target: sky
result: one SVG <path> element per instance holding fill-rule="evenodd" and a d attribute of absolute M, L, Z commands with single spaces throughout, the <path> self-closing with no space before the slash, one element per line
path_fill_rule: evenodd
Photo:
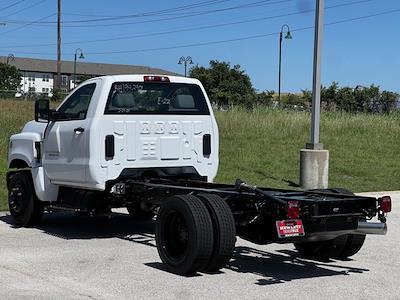
<path fill-rule="evenodd" d="M 239 64 L 250 77 L 255 88 L 260 91 L 278 89 L 278 65 L 279 33 L 283 24 L 288 24 L 293 38 L 282 42 L 282 92 L 299 92 L 303 89 L 311 89 L 312 76 L 315 0 L 193 0 L 185 1 L 171 0 L 167 1 L 101 0 L 62 0 L 62 60 L 73 60 L 76 48 L 82 48 L 85 62 L 94 62 L 151 66 L 183 74 L 183 66 L 177 63 L 181 56 L 191 56 L 195 65 L 208 66 L 210 60 L 228 61 L 233 65 Z M 400 0 L 325 0 L 324 27 L 322 57 L 322 84 L 327 85 L 336 80 L 340 86 L 377 85 L 383 89 L 400 92 L 400 36 L 398 32 L 400 25 Z M 0 0 L 0 21 L 6 24 L 0 27 L 0 55 L 13 54 L 17 57 L 26 57 L 56 59 L 57 28 L 55 23 L 57 19 L 57 0 Z"/>

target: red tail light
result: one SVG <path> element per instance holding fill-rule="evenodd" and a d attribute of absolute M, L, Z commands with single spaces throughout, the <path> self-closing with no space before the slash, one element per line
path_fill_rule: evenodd
<path fill-rule="evenodd" d="M 170 82 L 169 78 L 165 76 L 144 76 L 144 81 L 147 82 Z"/>
<path fill-rule="evenodd" d="M 295 219 L 299 218 L 300 214 L 300 209 L 298 201 L 288 201 L 288 212 L 287 214 L 290 219 Z"/>
<path fill-rule="evenodd" d="M 391 210 L 392 205 L 391 204 L 391 197 L 389 196 L 383 196 L 383 197 L 379 199 L 380 209 L 385 213 L 389 213 Z"/>

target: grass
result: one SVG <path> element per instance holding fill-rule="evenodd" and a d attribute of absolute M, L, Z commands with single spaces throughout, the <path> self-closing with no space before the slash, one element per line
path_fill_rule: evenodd
<path fill-rule="evenodd" d="M 287 112 L 274 110 L 262 109 L 250 112 L 238 109 L 232 111 L 216 113 L 220 131 L 221 144 L 220 153 L 220 168 L 216 181 L 227 182 L 232 182 L 236 177 L 240 177 L 254 184 L 275 187 L 287 187 L 292 183 L 298 183 L 299 177 L 299 151 L 310 138 L 310 114 L 302 112 Z M 356 192 L 365 191 L 390 190 L 400 189 L 400 114 L 380 115 L 324 113 L 321 119 L 321 140 L 330 153 L 329 183 L 330 187 L 344 187 Z"/>
<path fill-rule="evenodd" d="M 299 171 L 299 151 L 309 139 L 310 125 L 310 114 L 302 112 L 290 112 L 266 109 L 258 109 L 250 112 L 242 109 L 235 109 L 227 112 L 217 111 L 216 115 L 220 132 L 220 164 L 219 171 L 216 181 L 231 183 L 238 177 L 243 179 L 250 183 L 261 186 L 284 187 L 292 186 L 298 183 Z M 345 187 L 356 192 L 364 191 L 395 190 L 400 189 L 400 114 L 379 115 L 323 113 L 321 123 L 321 140 L 330 152 L 329 184 L 333 187 Z M 6 201 L 5 175 L 6 171 L 8 140 L 11 134 L 19 132 L 27 121 L 32 119 L 33 113 L 33 102 L 13 101 L 0 100 L 0 210 L 7 208 Z"/>

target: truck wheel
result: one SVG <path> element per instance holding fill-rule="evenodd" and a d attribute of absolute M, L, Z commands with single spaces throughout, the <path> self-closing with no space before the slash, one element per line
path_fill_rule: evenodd
<path fill-rule="evenodd" d="M 208 272 L 216 272 L 225 266 L 231 258 L 235 247 L 236 237 L 236 231 L 234 219 L 229 206 L 227 204 L 221 197 L 211 194 L 198 194 L 197 196 L 203 203 L 206 207 L 211 217 L 213 228 L 213 234 L 214 240 L 213 245 L 213 249 L 210 260 L 204 270 Z"/>
<path fill-rule="evenodd" d="M 343 245 L 343 249 L 341 252 L 336 258 L 341 259 L 345 259 L 358 253 L 362 247 L 366 238 L 366 234 L 347 234 L 345 235 L 346 241 L 344 247 Z M 334 188 L 330 190 L 336 193 L 338 193 L 350 195 L 354 195 L 354 193 L 346 189 L 342 188 Z"/>
<path fill-rule="evenodd" d="M 140 220 L 144 221 L 146 220 L 150 220 L 154 217 L 154 213 L 143 210 L 140 205 L 139 201 L 135 201 L 133 204 L 129 205 L 126 207 L 131 217 L 136 220 Z"/>
<path fill-rule="evenodd" d="M 343 250 L 337 258 L 341 259 L 345 259 L 349 257 L 354 255 L 360 251 L 364 243 L 366 236 L 367 235 L 359 234 L 347 234 L 347 240 Z"/>
<path fill-rule="evenodd" d="M 302 256 L 310 258 L 323 259 L 334 258 L 338 258 L 342 252 L 345 246 L 347 239 L 346 235 L 342 235 L 334 239 L 325 241 L 310 242 L 300 243 L 293 243 L 296 249 Z"/>
<path fill-rule="evenodd" d="M 11 214 L 14 219 L 16 225 L 20 227 L 25 227 L 34 226 L 39 224 L 41 220 L 43 215 L 44 207 L 41 201 L 37 198 L 35 194 L 33 185 L 29 173 L 25 172 L 18 172 L 11 175 L 8 184 L 8 195 L 9 209 Z"/>
<path fill-rule="evenodd" d="M 213 231 L 211 218 L 204 204 L 197 197 L 190 195 L 171 196 L 161 206 L 158 212 L 156 223 L 156 243 L 158 252 L 161 259 L 167 269 L 174 273 L 187 275 L 195 273 L 204 269 L 210 260 L 213 248 Z"/>
<path fill-rule="evenodd" d="M 338 237 L 332 240 L 326 241 L 313 242 L 303 243 L 294 243 L 295 247 L 301 255 L 308 257 L 323 258 L 328 258 L 345 259 L 359 252 L 363 245 L 366 237 L 366 235 L 360 234 L 346 234 Z M 355 195 L 350 191 L 343 188 L 331 188 L 333 189 L 319 190 L 314 191 L 329 192 L 338 193 L 348 195 Z"/>

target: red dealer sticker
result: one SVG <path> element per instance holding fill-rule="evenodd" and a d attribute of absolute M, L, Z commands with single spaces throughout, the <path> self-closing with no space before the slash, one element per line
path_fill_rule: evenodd
<path fill-rule="evenodd" d="M 305 234 L 304 228 L 301 220 L 284 220 L 282 221 L 276 221 L 276 225 L 277 231 L 279 238 L 291 237 L 298 236 L 304 236 Z"/>

